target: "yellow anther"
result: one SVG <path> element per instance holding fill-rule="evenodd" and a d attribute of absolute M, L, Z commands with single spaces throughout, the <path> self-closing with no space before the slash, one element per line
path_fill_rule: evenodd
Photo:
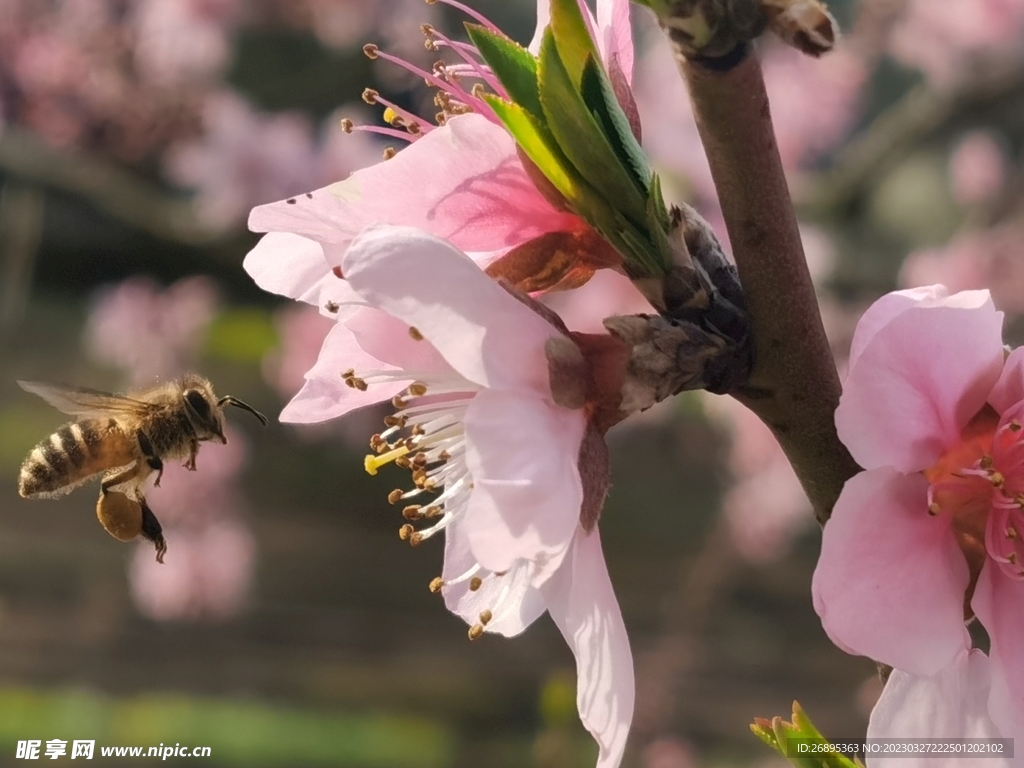
<path fill-rule="evenodd" d="M 394 126 L 400 127 L 404 122 L 399 114 L 391 107 L 387 107 L 383 114 L 384 121 Z"/>
<path fill-rule="evenodd" d="M 476 624 L 471 626 L 468 632 L 468 636 L 470 641 L 474 641 L 480 638 L 484 632 L 484 628 L 481 624 Z"/>
<path fill-rule="evenodd" d="M 446 585 L 442 578 L 436 577 L 430 582 L 429 587 L 431 593 L 438 593 Z"/>
<path fill-rule="evenodd" d="M 397 150 L 393 147 L 389 146 L 384 149 L 382 153 L 383 160 L 389 160 L 393 158 L 397 154 Z"/>
<path fill-rule="evenodd" d="M 427 391 L 427 385 L 421 382 L 415 382 L 409 386 L 408 389 L 409 394 L 416 396 L 421 396 L 425 395 Z"/>
<path fill-rule="evenodd" d="M 379 97 L 379 92 L 371 88 L 365 88 L 361 95 L 362 100 L 369 105 L 375 105 Z"/>
<path fill-rule="evenodd" d="M 354 129 L 354 124 L 352 120 L 348 118 L 342 118 L 339 124 L 342 130 L 347 134 L 351 134 Z"/>
<path fill-rule="evenodd" d="M 415 532 L 413 526 L 409 524 L 404 524 L 399 530 L 399 536 L 402 541 L 408 541 Z"/>
<path fill-rule="evenodd" d="M 409 537 L 409 542 L 412 547 L 417 547 L 424 541 L 424 537 L 421 533 L 417 532 L 412 532 Z"/>
<path fill-rule="evenodd" d="M 376 475 L 379 468 L 384 465 L 396 460 L 402 457 L 409 452 L 407 448 L 403 446 L 378 456 L 367 455 L 364 460 L 364 467 L 366 472 L 372 476 Z"/>
<path fill-rule="evenodd" d="M 481 587 L 483 582 L 481 578 L 475 576 L 470 579 L 469 586 L 469 590 L 473 592 L 478 591 Z"/>
<path fill-rule="evenodd" d="M 940 506 L 934 502 L 928 505 L 928 511 L 930 515 L 935 516 L 939 514 L 941 510 Z"/>
<path fill-rule="evenodd" d="M 408 520 L 417 520 L 422 517 L 420 505 L 411 505 L 404 508 L 402 512 L 403 517 Z"/>
<path fill-rule="evenodd" d="M 1005 479 L 1003 475 L 998 471 L 992 470 L 989 474 L 989 479 L 992 484 L 997 488 L 1002 488 L 1005 483 Z"/>
<path fill-rule="evenodd" d="M 402 498 L 404 496 L 404 492 L 400 489 L 396 489 L 389 493 L 388 497 L 387 497 L 389 504 L 393 505 L 398 503 Z"/>
<path fill-rule="evenodd" d="M 481 624 L 485 626 L 490 623 L 493 617 L 492 611 L 488 610 L 484 610 L 479 616 L 479 620 Z"/>

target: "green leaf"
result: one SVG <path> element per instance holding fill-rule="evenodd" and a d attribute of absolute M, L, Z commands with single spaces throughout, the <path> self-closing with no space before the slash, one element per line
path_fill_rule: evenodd
<path fill-rule="evenodd" d="M 571 80 L 575 85 L 580 82 L 585 63 L 590 56 L 599 60 L 600 56 L 581 11 L 577 0 L 550 0 L 550 20 L 549 31 L 553 36 L 560 55 L 565 64 Z"/>
<path fill-rule="evenodd" d="M 543 37 L 538 70 L 541 102 L 548 128 L 561 149 L 581 176 L 597 189 L 605 200 L 611 202 L 635 225 L 641 228 L 645 226 L 645 195 L 639 191 L 584 102 L 581 94 L 573 84 L 561 58 L 550 28 Z"/>
<path fill-rule="evenodd" d="M 471 40 L 506 90 L 514 102 L 522 106 L 529 112 L 539 118 L 543 117 L 538 88 L 537 75 L 538 62 L 536 58 L 528 51 L 509 38 L 479 25 L 467 23 L 465 26 Z"/>
<path fill-rule="evenodd" d="M 543 121 L 529 112 L 521 105 L 508 102 L 492 94 L 484 94 L 483 98 L 491 107 L 522 150 L 563 196 L 571 202 L 580 198 L 583 193 L 582 188 L 585 184 L 561 150 Z"/>
<path fill-rule="evenodd" d="M 752 733 L 799 768 L 864 768 L 860 763 L 836 752 L 820 752 L 810 756 L 790 755 L 790 740 L 794 739 L 816 744 L 827 744 L 826 740 L 809 719 L 798 702 L 793 702 L 792 722 L 786 722 L 780 717 L 775 717 L 770 721 L 759 718 L 750 726 Z"/>
<path fill-rule="evenodd" d="M 603 67 L 597 59 L 590 57 L 584 66 L 580 89 L 582 97 L 610 143 L 614 152 L 631 176 L 641 193 L 646 196 L 651 182 L 651 172 L 644 154 L 634 135 L 627 117 L 621 107 Z"/>

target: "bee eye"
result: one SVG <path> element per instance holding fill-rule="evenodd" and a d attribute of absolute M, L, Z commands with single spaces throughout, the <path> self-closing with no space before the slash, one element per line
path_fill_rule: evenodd
<path fill-rule="evenodd" d="M 202 419 L 208 419 L 211 415 L 211 408 L 209 403 L 205 397 L 197 390 L 189 390 L 184 393 L 185 399 L 194 412 Z"/>

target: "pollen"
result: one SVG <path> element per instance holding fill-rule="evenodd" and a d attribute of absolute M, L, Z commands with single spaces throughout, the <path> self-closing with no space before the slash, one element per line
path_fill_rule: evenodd
<path fill-rule="evenodd" d="M 445 584 L 444 580 L 440 577 L 436 577 L 430 582 L 429 587 L 430 592 L 435 594 L 441 591 Z"/>
<path fill-rule="evenodd" d="M 364 459 L 364 468 L 366 472 L 372 476 L 376 475 L 380 467 L 405 456 L 409 451 L 408 447 L 402 446 L 393 450 L 377 456 L 368 453 Z"/>
<path fill-rule="evenodd" d="M 468 636 L 470 641 L 474 641 L 478 639 L 483 635 L 484 631 L 484 627 L 480 624 L 475 624 L 471 626 L 468 632 Z"/>
<path fill-rule="evenodd" d="M 421 519 L 423 516 L 420 505 L 411 505 L 403 508 L 402 514 L 405 519 L 412 521 Z"/>
<path fill-rule="evenodd" d="M 342 130 L 347 134 L 351 134 L 354 129 L 354 124 L 352 120 L 348 118 L 344 118 L 340 120 L 339 124 Z"/>
<path fill-rule="evenodd" d="M 389 493 L 387 498 L 390 505 L 394 505 L 398 503 L 402 498 L 404 496 L 404 492 L 400 489 L 396 489 Z"/>
<path fill-rule="evenodd" d="M 485 610 L 479 614 L 479 619 L 480 623 L 484 626 L 490 623 L 493 618 L 493 613 L 489 610 Z"/>

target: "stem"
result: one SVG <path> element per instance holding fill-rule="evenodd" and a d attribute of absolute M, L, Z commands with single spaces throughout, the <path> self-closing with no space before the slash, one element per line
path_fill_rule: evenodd
<path fill-rule="evenodd" d="M 812 281 L 805 261 L 797 222 L 774 136 L 768 100 L 758 59 L 750 53 L 728 71 L 716 71 L 677 54 L 678 65 L 688 84 L 694 113 L 719 197 L 750 316 L 756 361 L 748 383 L 732 392 L 770 427 L 794 468 L 821 524 L 827 520 L 845 482 L 859 470 L 835 431 L 834 414 L 842 390 L 819 313 Z"/>

